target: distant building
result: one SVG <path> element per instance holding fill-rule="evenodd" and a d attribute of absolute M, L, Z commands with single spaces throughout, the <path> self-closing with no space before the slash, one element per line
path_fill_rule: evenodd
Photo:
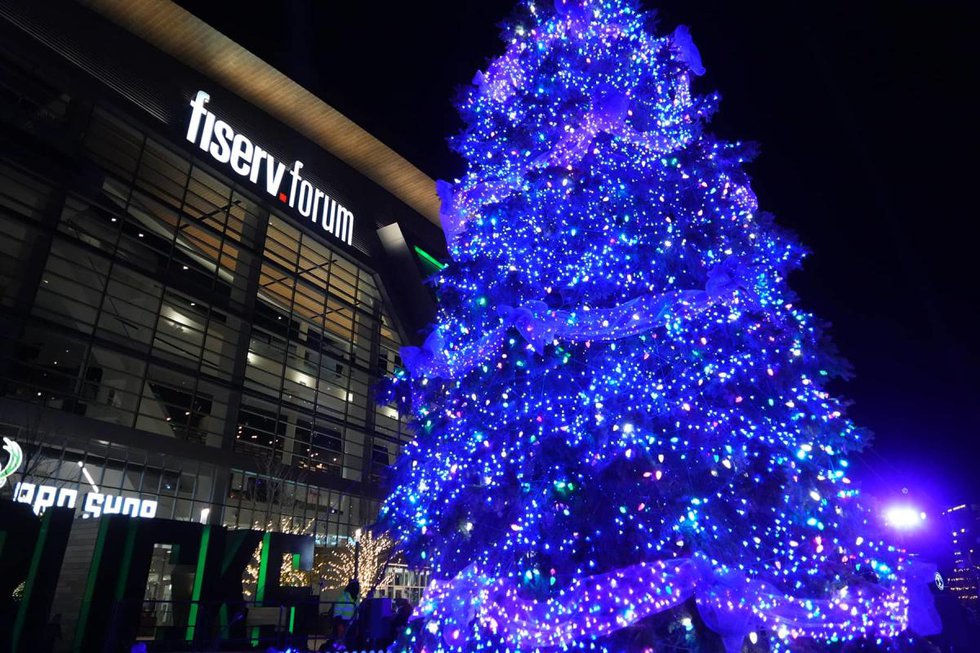
<path fill-rule="evenodd" d="M 953 558 L 952 565 L 946 579 L 946 589 L 959 600 L 963 607 L 969 610 L 974 619 L 980 614 L 980 549 L 980 504 L 961 504 L 942 511 L 951 536 Z"/>

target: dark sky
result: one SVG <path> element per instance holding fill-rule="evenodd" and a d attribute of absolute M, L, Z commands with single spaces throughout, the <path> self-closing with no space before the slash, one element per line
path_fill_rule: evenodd
<path fill-rule="evenodd" d="M 757 141 L 763 154 L 750 168 L 762 207 L 798 233 L 812 252 L 804 270 L 791 279 L 805 306 L 832 324 L 830 334 L 854 368 L 854 378 L 833 388 L 853 402 L 849 415 L 875 433 L 875 446 L 858 457 L 865 486 L 884 496 L 905 488 L 925 505 L 980 498 L 976 440 L 980 433 L 980 278 L 973 195 L 978 191 L 976 105 L 978 50 L 969 3 L 946 0 L 852 0 L 740 2 L 729 0 L 642 0 L 647 8 L 659 10 L 662 34 L 682 23 L 689 25 L 708 71 L 695 88 L 720 91 L 723 102 L 713 130 L 724 138 Z M 508 15 L 514 3 L 500 0 L 399 3 L 343 3 L 309 0 L 288 0 L 279 14 L 269 14 L 270 3 L 244 3 L 237 0 L 177 0 L 182 5 L 316 93 L 436 179 L 459 176 L 463 166 L 447 149 L 445 138 L 460 128 L 450 101 L 489 57 L 502 53 L 497 26 Z"/>

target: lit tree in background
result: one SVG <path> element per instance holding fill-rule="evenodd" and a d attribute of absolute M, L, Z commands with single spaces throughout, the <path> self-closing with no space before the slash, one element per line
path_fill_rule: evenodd
<path fill-rule="evenodd" d="M 327 587 L 333 589 L 343 588 L 351 579 L 357 579 L 361 588 L 362 596 L 366 595 L 369 590 L 378 588 L 386 584 L 390 573 L 389 564 L 394 552 L 392 539 L 383 534 L 377 536 L 368 531 L 363 531 L 343 547 L 325 552 L 323 556 L 315 559 L 314 566 L 315 578 L 323 579 Z"/>
<path fill-rule="evenodd" d="M 263 553 L 263 544 L 260 540 L 242 574 L 242 589 L 244 598 L 252 600 L 256 593 Z M 312 582 L 311 574 L 316 572 L 316 556 L 314 562 L 314 572 L 293 569 L 293 555 L 289 554 L 284 556 L 280 564 L 280 582 L 286 586 L 299 587 L 310 586 Z M 296 526 L 290 518 L 280 518 L 278 525 L 272 521 L 267 521 L 263 530 L 268 531 L 277 530 L 284 533 L 297 534 L 304 532 L 310 532 L 313 527 L 312 519 L 304 528 Z"/>
<path fill-rule="evenodd" d="M 387 534 L 376 534 L 358 529 L 357 535 L 347 540 L 345 546 L 315 549 L 311 571 L 298 570 L 293 567 L 293 555 L 285 555 L 280 563 L 280 581 L 284 586 L 301 587 L 313 587 L 321 583 L 323 589 L 341 589 L 352 579 L 357 579 L 364 593 L 385 586 L 390 579 L 389 565 L 394 553 L 394 542 Z M 261 564 L 263 544 L 260 540 L 243 572 L 243 596 L 247 599 L 254 597 Z M 288 530 L 283 519 L 282 532 L 301 532 L 297 529 Z M 273 530 L 270 522 L 265 530 Z"/>
<path fill-rule="evenodd" d="M 443 224 L 454 263 L 434 278 L 440 302 L 437 324 L 423 347 L 403 349 L 404 371 L 390 383 L 391 397 L 411 406 L 418 436 L 401 457 L 381 518 L 412 562 L 430 567 L 435 578 L 419 611 L 424 619 L 403 637 L 402 651 L 642 651 L 667 640 L 679 621 L 698 630 L 699 650 L 804 650 L 860 638 L 896 642 L 910 624 L 909 598 L 926 585 L 908 581 L 909 564 L 877 535 L 879 528 L 848 475 L 848 454 L 861 449 L 865 439 L 825 388 L 843 366 L 829 351 L 813 317 L 799 308 L 785 280 L 805 256 L 802 246 L 759 210 L 743 166 L 751 154 L 745 144 L 720 141 L 704 130 L 719 97 L 693 94 L 689 82 L 704 69 L 686 27 L 656 38 L 652 18 L 627 0 L 571 0 L 551 6 L 525 2 L 504 32 L 507 51 L 477 76 L 459 106 L 467 128 L 453 143 L 468 163 L 465 177 L 454 185 L 439 183 Z"/>

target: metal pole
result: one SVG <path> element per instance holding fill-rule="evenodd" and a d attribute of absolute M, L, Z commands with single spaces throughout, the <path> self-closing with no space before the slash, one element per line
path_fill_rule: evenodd
<path fill-rule="evenodd" d="M 360 544 L 359 542 L 361 534 L 361 530 L 359 527 L 355 532 L 355 563 L 354 578 L 359 580 L 359 558 Z"/>

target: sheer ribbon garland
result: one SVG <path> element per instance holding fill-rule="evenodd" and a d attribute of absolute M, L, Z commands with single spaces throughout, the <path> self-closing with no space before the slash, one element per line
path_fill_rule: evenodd
<path fill-rule="evenodd" d="M 574 580 L 557 598 L 539 602 L 520 598 L 516 579 L 488 579 L 473 564 L 449 581 L 432 580 L 419 607 L 433 633 L 441 631 L 444 641 L 452 647 L 464 647 L 475 626 L 507 641 L 515 650 L 536 650 L 566 646 L 581 638 L 598 638 L 672 608 L 694 596 L 699 612 L 708 627 L 721 636 L 728 653 L 738 653 L 748 633 L 766 629 L 781 638 L 813 637 L 824 641 L 862 635 L 874 626 L 881 635 L 892 637 L 911 627 L 920 636 L 938 632 L 938 618 L 928 613 L 932 603 L 926 587 L 936 567 L 916 561 L 907 561 L 902 581 L 887 589 L 869 583 L 845 587 L 829 599 L 790 598 L 766 582 L 751 579 L 741 572 L 720 571 L 703 558 L 679 558 L 670 560 L 638 564 L 600 575 Z"/>
<path fill-rule="evenodd" d="M 500 306 L 497 310 L 501 323 L 483 338 L 454 350 L 448 349 L 438 328 L 433 331 L 421 347 L 402 347 L 400 353 L 406 368 L 414 378 L 455 378 L 490 358 L 502 346 L 507 330 L 514 327 L 539 355 L 545 346 L 553 341 L 580 342 L 591 340 L 610 340 L 637 335 L 662 326 L 674 319 L 691 316 L 718 304 L 726 304 L 735 300 L 739 293 L 751 300 L 756 299 L 748 284 L 750 274 L 747 268 L 730 259 L 711 270 L 704 290 L 680 290 L 658 295 L 643 295 L 613 308 L 574 311 L 552 310 L 542 301 L 531 301 L 520 307 Z"/>
<path fill-rule="evenodd" d="M 586 155 L 598 135 L 607 134 L 623 142 L 642 147 L 655 154 L 667 154 L 687 146 L 698 136 L 697 119 L 710 111 L 709 107 L 695 105 L 690 92 L 690 76 L 686 73 L 681 75 L 676 89 L 674 102 L 655 130 L 644 132 L 634 129 L 629 119 L 632 99 L 630 93 L 608 88 L 595 89 L 581 118 L 559 138 L 552 147 L 528 160 L 518 159 L 510 168 L 506 177 L 491 179 L 470 175 L 456 188 L 447 181 L 436 181 L 436 191 L 441 203 L 440 220 L 448 244 L 452 244 L 456 237 L 465 228 L 466 216 L 478 213 L 483 206 L 503 200 L 520 188 L 529 170 L 544 168 L 566 168 L 577 165 Z M 478 72 L 472 81 L 485 95 L 503 103 L 523 86 L 524 80 L 521 58 L 525 44 L 512 46 L 502 57 L 493 62 L 486 73 Z M 653 53 L 666 46 L 676 52 L 677 59 L 687 66 L 690 73 L 699 76 L 705 72 L 700 55 L 686 26 L 680 25 L 670 37 L 644 42 L 643 47 Z M 566 13 L 568 34 L 577 35 L 588 32 L 583 25 L 574 26 L 583 19 L 588 24 L 588 17 L 576 15 L 580 8 L 570 8 Z M 563 37 L 566 31 L 541 36 L 549 47 L 551 40 Z M 610 25 L 607 36 L 620 29 Z"/>

